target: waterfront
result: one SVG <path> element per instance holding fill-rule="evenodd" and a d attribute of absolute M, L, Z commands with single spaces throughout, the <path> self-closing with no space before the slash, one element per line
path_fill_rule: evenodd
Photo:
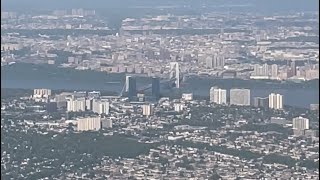
<path fill-rule="evenodd" d="M 64 69 L 51 66 L 24 64 L 16 64 L 1 68 L 1 86 L 4 88 L 22 88 L 26 89 L 43 88 L 49 88 L 55 90 L 101 90 L 113 92 L 120 92 L 124 86 L 125 74 L 108 74 L 100 72 L 88 71 L 81 71 L 70 69 Z M 195 96 L 209 97 L 209 88 L 213 85 L 228 89 L 233 88 L 251 88 L 251 100 L 254 97 L 265 97 L 272 92 L 279 93 L 284 95 L 284 104 L 287 105 L 301 107 L 309 107 L 310 104 L 319 103 L 318 82 L 316 81 L 311 83 L 299 84 L 292 84 L 286 85 L 282 83 L 259 82 L 250 80 L 246 81 L 242 80 L 226 79 L 219 79 L 205 78 L 191 77 L 183 84 L 181 89 L 178 90 L 181 92 L 192 92 Z M 150 79 L 146 78 L 139 78 L 137 82 L 137 88 L 150 84 Z M 164 94 L 173 92 L 165 88 L 161 88 Z"/>

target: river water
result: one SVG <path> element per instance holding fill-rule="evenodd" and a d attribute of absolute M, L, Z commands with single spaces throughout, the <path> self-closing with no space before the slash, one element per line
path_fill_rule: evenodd
<path fill-rule="evenodd" d="M 49 88 L 55 90 L 103 90 L 115 92 L 120 92 L 124 86 L 125 74 L 108 74 L 99 72 L 85 71 L 78 71 L 47 66 L 43 67 L 36 65 L 22 65 L 18 64 L 1 68 L 1 88 L 22 88 L 26 89 L 43 88 Z M 203 78 L 200 80 L 192 78 L 184 83 L 179 91 L 182 92 L 191 92 L 199 96 L 209 96 L 209 88 L 216 82 L 223 87 L 226 86 L 226 89 L 234 88 L 238 88 L 243 85 L 246 87 L 251 89 L 251 98 L 253 101 L 253 97 L 267 97 L 271 92 L 283 94 L 284 98 L 284 104 L 287 105 L 301 107 L 309 107 L 310 104 L 319 103 L 319 95 L 318 88 L 307 87 L 296 87 L 292 88 L 275 85 L 266 86 L 252 85 L 256 82 L 244 85 L 245 81 L 227 80 L 216 80 L 208 78 L 208 79 Z M 137 81 L 137 88 L 142 87 L 150 83 L 150 80 L 144 78 Z M 162 91 L 167 91 L 164 87 Z"/>

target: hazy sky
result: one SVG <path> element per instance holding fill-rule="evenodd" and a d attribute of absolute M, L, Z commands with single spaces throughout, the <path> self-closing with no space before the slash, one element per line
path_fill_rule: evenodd
<path fill-rule="evenodd" d="M 267 10 L 276 11 L 280 10 L 303 11 L 318 10 L 319 0 L 1 0 L 2 9 L 39 9 L 37 10 L 44 9 L 71 8 L 75 8 L 79 7 L 86 8 L 112 8 L 116 7 L 123 8 L 134 6 L 142 6 L 171 5 L 183 5 L 187 4 L 195 6 L 201 5 L 205 2 L 207 4 L 223 5 L 226 4 L 252 4 L 256 10 Z"/>

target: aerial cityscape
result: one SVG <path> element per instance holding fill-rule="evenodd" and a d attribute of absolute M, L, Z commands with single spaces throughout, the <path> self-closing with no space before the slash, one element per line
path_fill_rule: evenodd
<path fill-rule="evenodd" d="M 257 179 L 319 179 L 319 14 L 317 1 L 282 0 L 278 5 L 270 5 L 267 0 L 246 0 L 238 1 L 202 0 L 198 2 L 178 0 L 152 1 L 125 0 L 121 2 L 111 0 L 73 1 L 68 2 L 61 1 L 42 3 L 38 0 L 4 0 L 1 14 L 1 178 L 6 179 L 185 179 L 242 180 Z"/>

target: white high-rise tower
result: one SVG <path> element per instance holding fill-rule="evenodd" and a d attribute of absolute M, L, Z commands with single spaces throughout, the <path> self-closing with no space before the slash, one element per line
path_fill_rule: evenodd
<path fill-rule="evenodd" d="M 211 87 L 210 92 L 210 102 L 218 104 L 225 104 L 227 103 L 226 99 L 227 91 L 224 89 L 219 89 L 215 87 Z"/>
<path fill-rule="evenodd" d="M 310 129 L 309 128 L 309 119 L 301 117 L 295 117 L 297 118 L 293 118 L 292 122 L 293 126 L 293 129 L 302 130 Z"/>
<path fill-rule="evenodd" d="M 283 109 L 283 96 L 279 94 L 271 93 L 269 96 L 269 108 L 274 109 Z"/>

